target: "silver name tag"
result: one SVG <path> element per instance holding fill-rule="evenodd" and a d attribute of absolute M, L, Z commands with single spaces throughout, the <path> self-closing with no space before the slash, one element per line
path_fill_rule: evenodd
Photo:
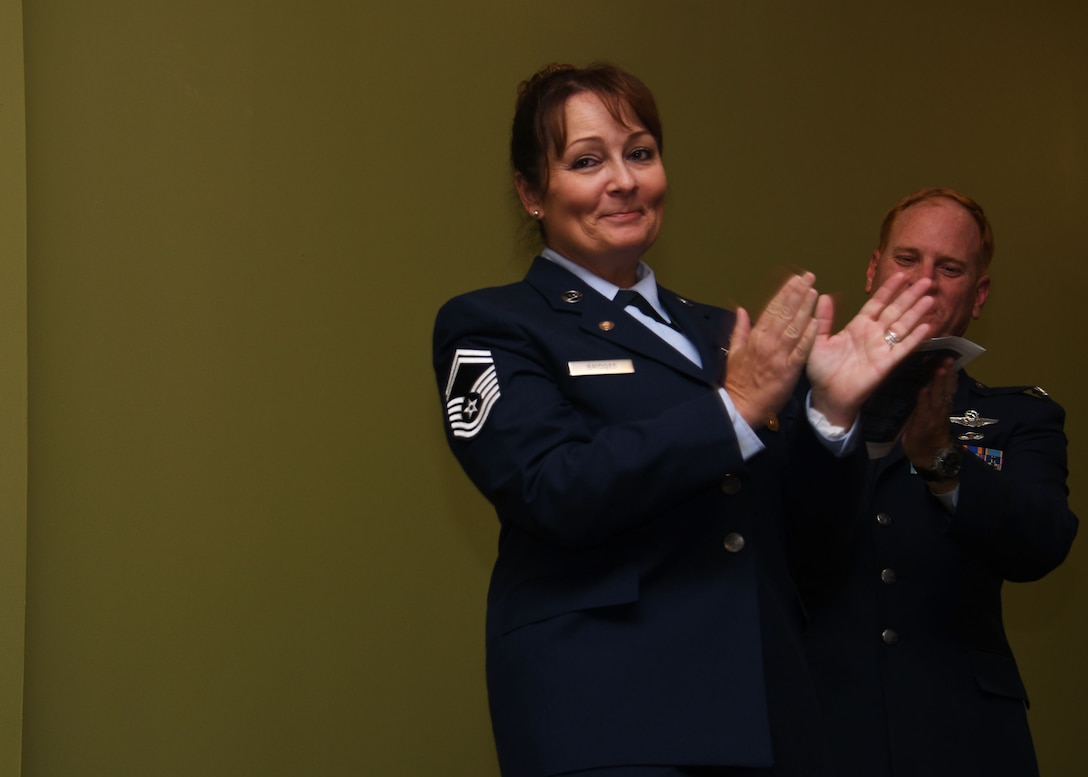
<path fill-rule="evenodd" d="M 569 374 L 573 377 L 595 375 L 606 375 L 631 374 L 635 372 L 633 361 L 629 359 L 622 359 L 618 360 L 600 360 L 572 361 L 568 362 Z"/>

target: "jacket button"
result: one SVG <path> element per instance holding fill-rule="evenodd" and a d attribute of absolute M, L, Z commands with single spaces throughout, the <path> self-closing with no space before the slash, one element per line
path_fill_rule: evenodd
<path fill-rule="evenodd" d="M 890 585 L 895 583 L 897 579 L 895 571 L 889 568 L 881 570 L 880 578 L 883 583 Z"/>
<path fill-rule="evenodd" d="M 881 526 L 888 526 L 892 524 L 892 520 L 891 516 L 886 513 L 882 512 L 877 514 L 876 519 L 877 523 Z"/>
<path fill-rule="evenodd" d="M 732 474 L 728 474 L 721 480 L 721 490 L 726 494 L 732 495 L 737 493 L 740 491 L 742 483 L 740 477 Z"/>
<path fill-rule="evenodd" d="M 882 633 L 881 637 L 883 642 L 888 645 L 895 645 L 899 639 L 898 633 L 891 629 L 885 629 Z"/>
<path fill-rule="evenodd" d="M 744 538 L 740 533 L 732 532 L 725 536 L 724 541 L 724 548 L 729 552 L 736 553 L 743 549 L 745 542 Z"/>

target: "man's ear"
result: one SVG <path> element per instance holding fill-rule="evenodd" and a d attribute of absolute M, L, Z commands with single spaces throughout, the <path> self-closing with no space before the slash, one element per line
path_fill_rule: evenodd
<path fill-rule="evenodd" d="M 980 318 L 982 309 L 990 293 L 990 277 L 987 275 L 983 275 L 976 284 L 975 301 L 972 316 L 976 321 Z"/>
<path fill-rule="evenodd" d="M 873 290 L 873 282 L 878 262 L 880 257 L 880 253 L 879 249 L 875 249 L 872 253 L 866 273 L 865 293 L 871 294 Z"/>

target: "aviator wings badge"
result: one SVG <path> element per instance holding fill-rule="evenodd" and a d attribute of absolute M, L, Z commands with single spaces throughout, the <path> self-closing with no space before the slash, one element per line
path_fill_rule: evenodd
<path fill-rule="evenodd" d="M 949 421 L 954 424 L 967 427 L 970 429 L 976 429 L 998 423 L 999 419 L 983 417 L 975 410 L 968 410 L 961 416 L 950 416 Z M 959 435 L 958 439 L 968 441 L 976 441 L 985 437 L 982 433 L 975 431 L 970 431 Z"/>

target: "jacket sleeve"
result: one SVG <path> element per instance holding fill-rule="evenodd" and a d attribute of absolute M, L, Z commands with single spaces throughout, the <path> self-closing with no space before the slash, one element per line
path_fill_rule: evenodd
<path fill-rule="evenodd" d="M 563 336 L 542 330 L 539 322 L 471 294 L 448 302 L 438 314 L 434 339 L 434 365 L 446 416 L 446 431 L 450 446 L 471 480 L 496 508 L 500 518 L 558 546 L 575 548 L 595 545 L 643 522 L 699 491 L 715 484 L 727 473 L 745 469 L 730 421 L 715 387 L 680 376 L 648 386 L 648 376 L 611 375 L 592 378 L 594 391 L 573 396 L 565 359 L 586 357 L 557 353 L 555 344 Z M 492 398 L 484 420 L 470 431 L 453 429 L 457 393 L 456 363 L 467 352 L 494 363 Z"/>
<path fill-rule="evenodd" d="M 1065 413 L 1061 406 L 1049 399 L 1025 398 L 1033 414 L 1017 421 L 1010 435 L 1002 442 L 1002 465 L 999 471 L 974 455 L 966 454 L 961 472 L 959 501 L 948 530 L 1005 580 L 1028 581 L 1041 578 L 1061 563 L 1068 553 L 1078 528 L 1078 520 L 1068 507 L 1067 468 L 1067 442 L 1063 429 Z"/>
<path fill-rule="evenodd" d="M 788 466 L 793 475 L 787 495 L 787 514 L 791 516 L 788 547 L 791 566 L 800 584 L 806 586 L 829 579 L 836 569 L 845 569 L 860 537 L 860 520 L 865 497 L 865 469 L 868 461 L 863 443 L 857 444 L 843 456 L 821 466 L 814 466 L 814 462 L 827 457 L 826 449 L 812 428 L 807 423 L 796 436 Z"/>

